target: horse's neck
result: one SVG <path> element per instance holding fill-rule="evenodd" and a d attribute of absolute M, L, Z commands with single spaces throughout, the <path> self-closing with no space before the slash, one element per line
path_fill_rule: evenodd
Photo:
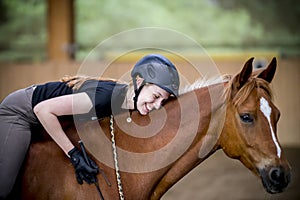
<path fill-rule="evenodd" d="M 186 111 L 188 120 L 186 126 L 184 126 L 186 137 L 193 137 L 193 141 L 188 149 L 177 161 L 172 164 L 156 186 L 151 198 L 152 199 L 156 199 L 163 195 L 167 190 L 195 167 L 215 152 L 218 148 L 217 142 L 222 130 L 225 119 L 225 111 L 226 107 L 223 93 L 224 91 L 224 84 L 220 84 L 207 88 L 196 90 L 194 94 L 188 94 L 179 101 L 183 101 L 180 105 L 184 108 L 182 110 Z M 195 134 L 188 131 L 193 124 L 197 126 L 196 132 Z M 193 106 L 196 102 L 198 106 Z"/>
<path fill-rule="evenodd" d="M 161 109 L 150 113 L 150 116 L 140 116 L 136 111 L 132 115 L 132 120 L 129 124 L 126 120 L 130 113 L 125 113 L 115 117 L 115 125 L 114 125 L 116 141 L 118 148 L 119 168 L 123 172 L 124 187 L 131 188 L 131 185 L 127 187 L 127 184 L 133 184 L 130 180 L 138 178 L 138 184 L 134 188 L 143 195 L 150 195 L 152 199 L 158 199 L 173 185 L 196 166 L 210 155 L 216 150 L 215 145 L 217 136 L 215 134 L 219 129 L 220 121 L 214 119 L 221 115 L 220 109 L 224 103 L 220 95 L 223 93 L 221 85 L 220 86 L 200 89 L 183 95 L 177 100 L 173 100 L 169 102 Z M 102 128 L 100 129 L 97 123 L 92 123 L 82 132 L 90 134 L 82 134 L 81 137 L 84 140 L 88 136 L 87 140 L 91 141 L 90 148 L 91 152 L 101 161 L 106 160 L 104 164 L 113 168 L 113 164 L 111 148 L 109 140 L 109 135 L 108 120 L 105 120 L 100 123 Z M 151 191 L 147 190 L 144 188 L 151 188 Z M 106 134 L 101 134 L 101 129 Z"/>

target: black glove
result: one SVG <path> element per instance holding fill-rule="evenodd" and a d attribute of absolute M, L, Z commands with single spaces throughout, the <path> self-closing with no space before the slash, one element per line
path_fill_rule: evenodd
<path fill-rule="evenodd" d="M 89 158 L 88 158 L 89 165 L 86 161 L 81 151 L 79 151 L 75 146 L 73 149 L 68 152 L 68 154 L 70 157 L 71 162 L 75 169 L 75 170 L 77 181 L 79 184 L 83 184 L 83 180 L 87 182 L 89 184 L 93 183 L 97 180 L 96 177 L 97 172 L 98 174 L 98 169 L 99 169 L 95 162 Z"/>

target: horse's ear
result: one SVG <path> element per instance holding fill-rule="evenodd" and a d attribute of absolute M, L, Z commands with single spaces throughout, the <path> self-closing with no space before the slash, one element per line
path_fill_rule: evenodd
<path fill-rule="evenodd" d="M 254 58 L 252 57 L 246 62 L 243 68 L 239 74 L 238 74 L 234 77 L 232 86 L 233 91 L 237 91 L 236 92 L 242 88 L 243 86 L 248 80 L 252 73 L 253 65 L 252 65 Z"/>
<path fill-rule="evenodd" d="M 272 82 L 270 81 L 272 81 L 275 74 L 277 65 L 277 61 L 275 57 L 274 57 L 266 69 L 260 73 L 257 77 L 265 80 L 270 83 Z"/>

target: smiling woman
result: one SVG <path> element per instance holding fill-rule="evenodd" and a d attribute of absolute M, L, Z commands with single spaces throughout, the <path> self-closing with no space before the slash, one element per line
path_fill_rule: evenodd
<path fill-rule="evenodd" d="M 0 199 L 4 198 L 10 193 L 29 146 L 31 135 L 31 126 L 41 124 L 51 137 L 70 159 L 75 169 L 77 181 L 81 184 L 85 181 L 88 183 L 93 183 L 92 177 L 98 173 L 98 166 L 92 161 L 88 161 L 84 159 L 82 152 L 77 149 L 65 133 L 57 117 L 68 115 L 73 116 L 77 116 L 83 121 L 88 121 L 102 118 L 128 110 L 136 110 L 142 115 L 146 115 L 154 109 L 159 109 L 163 101 L 167 100 L 171 94 L 174 96 L 178 95 L 179 81 L 179 75 L 174 65 L 168 59 L 161 55 L 157 54 L 150 54 L 141 59 L 133 68 L 132 73 L 133 85 L 117 82 L 109 79 L 85 77 L 64 77 L 61 82 L 51 82 L 22 89 L 15 92 L 4 99 L 0 106 L 0 120 L 1 124 L 0 139 Z"/>
<path fill-rule="evenodd" d="M 141 91 L 140 95 L 139 100 L 137 103 L 137 108 L 142 115 L 146 115 L 147 114 L 154 109 L 158 109 L 161 107 L 165 100 L 167 100 L 170 95 L 170 93 L 156 85 L 152 84 L 146 84 L 144 87 L 145 89 Z M 138 85 L 140 85 L 142 81 L 145 81 L 141 78 L 139 78 L 137 79 Z"/>

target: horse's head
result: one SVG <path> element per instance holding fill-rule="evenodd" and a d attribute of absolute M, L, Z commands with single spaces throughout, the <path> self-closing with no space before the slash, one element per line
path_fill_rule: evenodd
<path fill-rule="evenodd" d="M 253 58 L 250 58 L 245 64 L 241 72 L 235 76 L 228 85 L 226 93 L 227 103 L 226 116 L 224 129 L 220 137 L 220 143 L 223 150 L 229 157 L 238 159 L 248 168 L 257 175 L 261 177 L 265 189 L 270 193 L 276 193 L 281 192 L 286 188 L 290 181 L 290 167 L 283 155 L 282 150 L 277 138 L 277 123 L 281 113 L 272 101 L 272 94 L 269 86 L 274 76 L 276 69 L 276 59 L 274 58 L 266 69 L 260 72 L 252 73 L 252 66 Z"/>

